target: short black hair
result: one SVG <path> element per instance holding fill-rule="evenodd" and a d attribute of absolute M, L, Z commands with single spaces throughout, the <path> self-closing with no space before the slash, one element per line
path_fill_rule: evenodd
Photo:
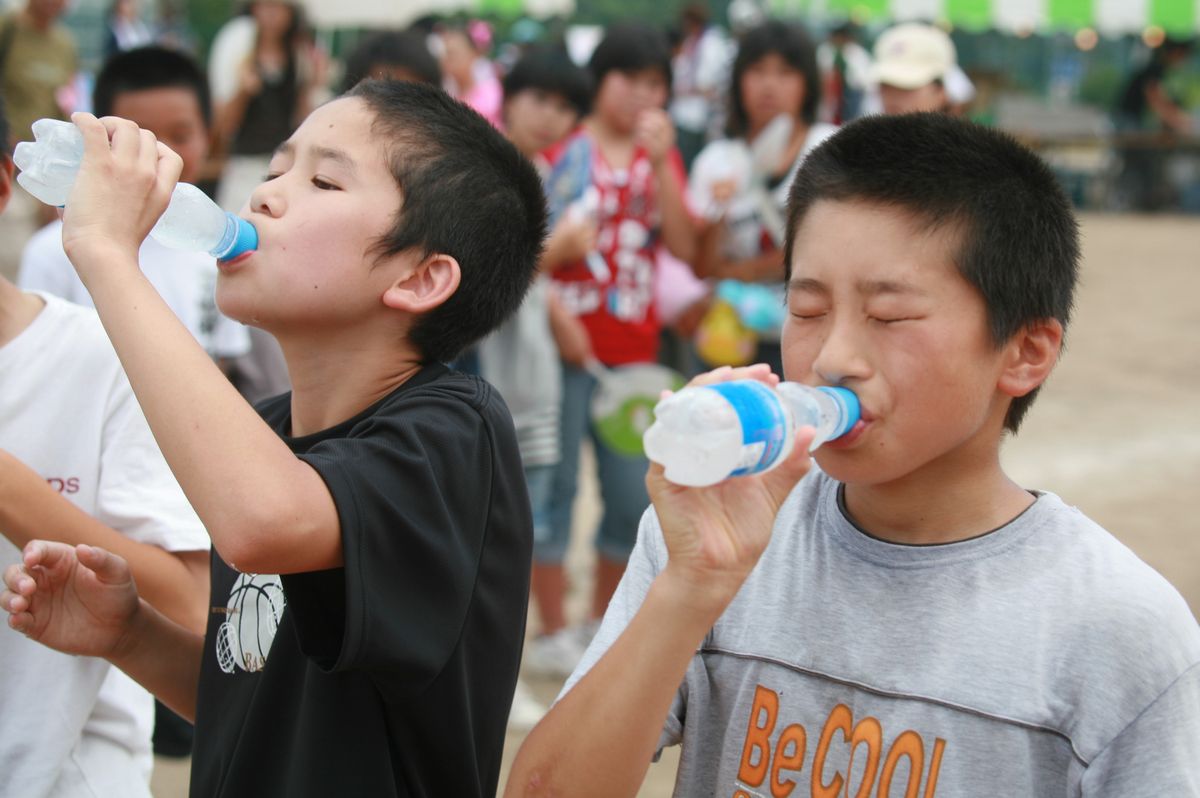
<path fill-rule="evenodd" d="M 517 61 L 503 80 L 504 95 L 506 100 L 513 98 L 520 92 L 531 89 L 561 96 L 573 107 L 580 116 L 586 115 L 590 106 L 592 94 L 592 83 L 588 72 L 572 62 L 565 50 L 557 47 L 538 47 L 530 50 Z"/>
<path fill-rule="evenodd" d="M 126 93 L 163 88 L 181 88 L 191 91 L 196 97 L 205 125 L 211 126 L 211 107 L 209 86 L 203 71 L 191 57 L 177 50 L 160 46 L 146 46 L 114 54 L 103 65 L 97 76 L 93 90 L 93 107 L 97 116 L 109 116 L 119 96 Z"/>
<path fill-rule="evenodd" d="M 665 33 L 655 28 L 638 22 L 620 22 L 610 26 L 592 54 L 588 66 L 593 82 L 593 93 L 598 92 L 607 74 L 613 70 L 628 73 L 653 68 L 661 71 L 669 87 L 672 79 L 671 53 Z"/>
<path fill-rule="evenodd" d="M 864 117 L 845 126 L 810 153 L 801 166 L 789 194 L 784 268 L 790 280 L 792 256 L 797 234 L 808 211 L 820 200 L 865 202 L 907 211 L 930 228 L 956 230 L 959 238 L 954 258 L 959 272 L 984 298 L 991 337 L 998 348 L 1028 324 L 1055 318 L 1066 328 L 1072 309 L 1080 255 L 1078 226 L 1069 200 L 1052 171 L 1037 155 L 1004 133 L 940 113 Z M 1038 391 L 1012 399 L 1004 426 L 1015 433 Z"/>
<path fill-rule="evenodd" d="M 731 72 L 727 132 L 732 137 L 741 137 L 747 133 L 748 121 L 741 92 L 741 78 L 751 66 L 771 54 L 777 54 L 790 66 L 801 73 L 806 88 L 799 115 L 807 124 L 815 121 L 821 98 L 821 79 L 816 57 L 816 49 L 801 24 L 771 20 L 747 32 L 741 39 Z"/>
<path fill-rule="evenodd" d="M 365 78 L 373 77 L 369 73 L 372 68 L 381 65 L 406 69 L 424 82 L 434 85 L 441 85 L 442 77 L 440 66 L 427 46 L 426 35 L 416 30 L 411 29 L 403 31 L 385 31 L 370 35 L 357 46 L 346 59 L 342 91 L 348 91 Z"/>
<path fill-rule="evenodd" d="M 374 115 L 373 130 L 387 141 L 387 159 L 403 200 L 393 226 L 373 247 L 380 258 L 407 251 L 454 256 L 462 270 L 459 287 L 446 302 L 417 319 L 408 335 L 425 360 L 447 362 L 502 323 L 519 306 L 533 278 L 546 228 L 546 207 L 541 181 L 535 169 L 487 120 L 438 88 L 415 82 L 368 80 L 360 82 L 347 96 L 363 99 Z"/>

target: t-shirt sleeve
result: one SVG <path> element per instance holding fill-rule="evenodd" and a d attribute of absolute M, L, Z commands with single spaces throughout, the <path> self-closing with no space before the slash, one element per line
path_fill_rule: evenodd
<path fill-rule="evenodd" d="M 1184 673 L 1143 711 L 1089 764 L 1082 781 L 1082 795 L 1088 798 L 1134 798 L 1156 796 L 1200 796 L 1200 662 Z"/>
<path fill-rule="evenodd" d="M 473 407 L 449 395 L 428 394 L 402 402 L 403 413 L 397 409 L 371 417 L 353 436 L 322 441 L 300 456 L 323 477 L 335 502 L 340 521 L 344 566 L 328 571 L 283 576 L 283 584 L 304 653 L 327 672 L 360 671 L 370 673 L 383 688 L 405 696 L 421 691 L 441 670 L 459 641 L 473 595 L 491 505 L 493 431 Z"/>
<path fill-rule="evenodd" d="M 620 583 L 609 604 L 601 624 L 579 663 L 563 687 L 556 701 L 566 695 L 595 665 L 622 634 L 642 605 L 653 581 L 667 564 L 667 550 L 654 509 L 650 506 L 641 518 L 637 540 Z M 666 718 L 658 745 L 657 757 L 665 747 L 678 744 L 682 740 L 683 721 L 686 698 L 686 682 L 681 684 Z"/>
<path fill-rule="evenodd" d="M 95 513 L 97 519 L 137 541 L 157 546 L 168 551 L 209 550 L 210 538 L 168 466 L 138 404 L 122 372 L 109 391 L 103 434 L 103 447 Z"/>

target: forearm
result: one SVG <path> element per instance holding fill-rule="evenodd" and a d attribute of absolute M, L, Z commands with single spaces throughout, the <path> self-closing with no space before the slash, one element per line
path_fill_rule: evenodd
<path fill-rule="evenodd" d="M 7 452 L 0 451 L 0 532 L 19 549 L 34 539 L 45 539 L 75 545 L 84 544 L 103 548 L 119 555 L 128 562 L 142 596 L 172 620 L 194 631 L 202 632 L 206 620 L 208 600 L 207 552 L 193 552 L 177 555 L 156 546 L 132 540 L 81 510 L 60 495 L 40 476 Z"/>
<path fill-rule="evenodd" d="M 250 101 L 250 96 L 240 89 L 230 100 L 218 107 L 214 115 L 214 128 L 220 141 L 231 142 L 241 126 Z"/>
<path fill-rule="evenodd" d="M 652 585 L 643 604 L 626 629 L 595 667 L 556 704 L 528 737 L 516 757 L 505 792 L 506 798 L 549 795 L 594 796 L 605 798 L 636 795 L 656 749 L 664 721 L 694 653 L 720 613 L 720 607 L 700 602 L 664 572 Z"/>
<path fill-rule="evenodd" d="M 224 559 L 244 569 L 277 573 L 336 566 L 341 563 L 339 538 L 314 527 L 329 514 L 314 508 L 317 501 L 332 502 L 318 475 L 298 459 L 245 401 L 133 264 L 108 263 L 103 279 L 90 279 L 87 284 L 106 330 L 120 358 L 140 406 L 171 469 Z M 266 566 L 259 557 L 268 554 Z"/>
<path fill-rule="evenodd" d="M 204 636 L 185 629 L 158 612 L 143 598 L 119 649 L 109 660 L 178 714 L 190 721 L 195 719 L 199 678 L 203 652 Z"/>
<path fill-rule="evenodd" d="M 746 282 L 755 282 L 769 280 L 783 280 L 782 253 L 778 250 L 771 250 L 749 258 L 739 259 L 726 258 L 721 253 L 723 249 L 726 235 L 726 227 L 722 220 L 707 225 L 700 233 L 695 270 L 698 276 L 719 279 L 731 279 Z"/>
<path fill-rule="evenodd" d="M 662 238 L 669 251 L 677 258 L 689 264 L 693 263 L 697 256 L 697 232 L 696 225 L 687 209 L 680 180 L 667 161 L 656 169 L 658 180 L 660 209 L 662 216 Z"/>

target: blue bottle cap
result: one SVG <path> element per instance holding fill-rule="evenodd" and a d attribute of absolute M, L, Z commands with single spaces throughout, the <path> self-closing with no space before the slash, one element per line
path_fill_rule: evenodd
<path fill-rule="evenodd" d="M 250 222 L 232 213 L 227 212 L 227 218 L 233 220 L 235 227 L 235 232 L 232 242 L 223 251 L 211 253 L 221 260 L 230 260 L 246 252 L 256 250 L 258 245 L 258 235 L 256 230 Z"/>
<path fill-rule="evenodd" d="M 861 407 L 857 396 L 847 388 L 822 386 L 817 388 L 836 397 L 845 409 L 846 413 L 843 424 L 832 434 L 831 439 L 839 437 L 849 432 L 860 419 L 861 415 Z"/>

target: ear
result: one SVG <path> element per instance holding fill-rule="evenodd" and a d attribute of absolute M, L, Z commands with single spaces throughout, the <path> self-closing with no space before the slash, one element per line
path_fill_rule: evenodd
<path fill-rule="evenodd" d="M 6 155 L 0 154 L 0 212 L 3 212 L 12 194 L 12 184 L 14 168 L 11 158 Z"/>
<path fill-rule="evenodd" d="M 461 280 L 460 266 L 454 257 L 434 252 L 406 271 L 386 289 L 382 297 L 383 303 L 388 307 L 416 315 L 426 313 L 447 301 L 457 289 Z"/>
<path fill-rule="evenodd" d="M 997 387 L 1001 392 L 1014 398 L 1026 395 L 1038 387 L 1045 381 L 1056 364 L 1061 348 L 1063 333 L 1062 323 L 1055 319 L 1046 319 L 1031 323 L 1014 335 L 1005 346 L 1006 352 L 1005 366 L 1000 376 Z"/>

